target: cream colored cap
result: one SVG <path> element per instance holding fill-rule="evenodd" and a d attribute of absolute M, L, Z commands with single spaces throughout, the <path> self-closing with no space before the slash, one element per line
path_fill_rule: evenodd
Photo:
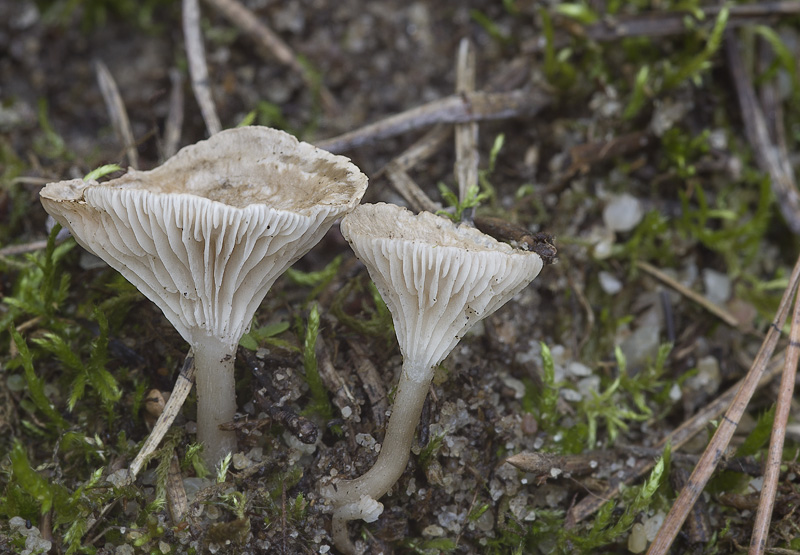
<path fill-rule="evenodd" d="M 181 150 L 161 166 L 150 171 L 129 171 L 125 176 L 103 183 L 74 180 L 48 184 L 40 193 L 43 207 L 75 236 L 78 243 L 107 262 L 159 306 L 184 339 L 194 344 L 201 334 L 212 335 L 237 344 L 270 286 L 285 270 L 315 245 L 336 219 L 357 205 L 367 188 L 367 177 L 345 157 L 333 155 L 275 129 L 254 126 L 227 130 Z"/>
<path fill-rule="evenodd" d="M 539 274 L 544 262 L 536 253 L 514 249 L 473 228 L 456 225 L 447 219 L 425 212 L 415 216 L 409 210 L 393 205 L 380 203 L 359 206 L 342 220 L 341 231 L 365 266 L 392 314 L 396 332 L 402 353 L 411 371 L 420 373 L 411 379 L 422 380 L 424 373 L 443 360 L 472 326 L 498 309 Z"/>

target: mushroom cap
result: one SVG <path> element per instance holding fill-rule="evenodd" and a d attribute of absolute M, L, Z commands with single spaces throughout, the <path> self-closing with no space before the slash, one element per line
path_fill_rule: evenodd
<path fill-rule="evenodd" d="M 400 348 L 413 379 L 421 380 L 431 368 L 443 360 L 472 326 L 495 311 L 537 276 L 543 265 L 541 257 L 535 253 L 515 249 L 467 226 L 458 226 L 447 219 L 425 212 L 415 215 L 408 210 L 394 205 L 380 203 L 360 205 L 342 220 L 341 231 L 364 264 L 392 314 Z"/>
<path fill-rule="evenodd" d="M 192 344 L 212 334 L 235 346 L 248 326 L 256 309 L 277 277 L 318 242 L 336 219 L 356 206 L 367 188 L 367 177 L 345 157 L 333 155 L 275 129 L 253 126 L 223 131 L 204 141 L 184 148 L 162 165 L 150 171 L 129 171 L 125 176 L 106 182 L 74 180 L 47 184 L 40 193 L 43 208 L 72 233 L 79 244 L 108 263 L 160 307 L 179 333 Z"/>

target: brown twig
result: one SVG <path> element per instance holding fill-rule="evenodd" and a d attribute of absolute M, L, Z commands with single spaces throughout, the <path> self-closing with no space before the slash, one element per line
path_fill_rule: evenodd
<path fill-rule="evenodd" d="M 128 468 L 126 480 L 129 484 L 134 480 L 151 454 L 156 449 L 173 422 L 184 403 L 194 383 L 195 369 L 194 356 L 190 353 L 186 358 L 181 369 L 174 388 L 162 412 L 148 437 L 134 460 Z"/>
<path fill-rule="evenodd" d="M 165 159 L 169 158 L 177 152 L 180 142 L 184 113 L 183 77 L 181 72 L 174 68 L 169 71 L 171 86 L 168 115 L 165 124 L 163 143 L 163 150 L 162 154 Z"/>
<path fill-rule="evenodd" d="M 574 26 L 569 29 L 574 34 L 597 42 L 609 42 L 637 36 L 657 37 L 684 34 L 695 29 L 699 26 L 711 26 L 723 6 L 706 6 L 698 8 L 702 14 L 702 18 L 695 17 L 695 13 L 684 11 L 660 12 L 630 16 L 607 16 L 597 23 L 584 27 Z M 749 4 L 729 6 L 729 18 L 727 26 L 731 29 L 760 21 L 775 20 L 800 13 L 800 3 L 793 1 L 755 2 Z M 523 47 L 524 52 L 539 52 L 543 47 L 542 40 L 529 40 Z M 563 35 L 556 39 L 556 47 L 561 47 L 569 40 L 569 36 Z M 687 17 L 692 18 L 694 25 L 686 25 Z"/>
<path fill-rule="evenodd" d="M 753 364 L 744 378 L 730 406 L 720 421 L 718 427 L 684 489 L 679 494 L 649 550 L 647 555 L 664 555 L 669 549 L 691 508 L 697 500 L 724 453 L 749 402 L 756 389 L 767 360 L 774 350 L 789 312 L 791 300 L 797 289 L 800 278 L 800 258 L 798 258 L 778 309 L 776 316 L 769 329 Z"/>
<path fill-rule="evenodd" d="M 435 212 L 441 208 L 440 204 L 434 202 L 414 180 L 410 176 L 406 171 L 397 165 L 390 163 L 385 167 L 386 175 L 395 189 L 409 204 L 415 211 L 424 211 Z"/>
<path fill-rule="evenodd" d="M 211 91 L 200 24 L 200 12 L 198 0 L 183 0 L 182 9 L 183 28 L 185 41 L 186 52 L 189 65 L 192 87 L 209 135 L 214 135 L 223 129 L 215 107 Z"/>
<path fill-rule="evenodd" d="M 348 340 L 348 345 L 353 353 L 353 365 L 362 383 L 363 389 L 367 396 L 372 410 L 373 419 L 378 429 L 383 428 L 386 421 L 386 414 L 389 408 L 388 400 L 386 390 L 378 372 L 376 368 L 369 358 L 367 353 L 363 346 L 357 342 L 352 340 Z"/>
<path fill-rule="evenodd" d="M 467 123 L 460 123 L 455 125 L 455 148 L 456 152 L 455 173 L 458 183 L 459 201 L 464 202 L 467 198 L 468 190 L 478 184 L 478 165 L 479 161 L 477 149 L 478 133 L 478 126 L 476 122 L 472 121 Z M 475 92 L 475 57 L 474 50 L 468 38 L 463 38 L 460 43 L 457 61 L 457 71 L 456 94 L 463 96 Z M 462 210 L 462 221 L 471 222 L 473 209 Z"/>
<path fill-rule="evenodd" d="M 736 318 L 726 310 L 707 299 L 700 294 L 690 289 L 652 265 L 642 261 L 636 261 L 637 267 L 641 269 L 687 298 L 703 307 L 703 308 L 734 328 L 738 328 L 740 324 Z"/>
<path fill-rule="evenodd" d="M 463 123 L 476 121 L 508 118 L 533 115 L 550 103 L 550 97 L 539 91 L 518 89 L 510 92 L 498 93 L 476 92 L 463 95 L 452 95 L 391 116 L 342 135 L 317 142 L 317 146 L 335 153 L 340 153 L 373 142 L 392 137 L 417 129 L 439 123 Z"/>
<path fill-rule="evenodd" d="M 217 10 L 281 63 L 300 74 L 308 86 L 314 90 L 318 90 L 324 107 L 329 112 L 338 111 L 338 104 L 329 90 L 321 84 L 311 70 L 301 62 L 297 56 L 285 42 L 257 17 L 258 16 L 236 0 L 204 0 L 210 5 Z"/>
<path fill-rule="evenodd" d="M 774 504 L 775 500 L 783 455 L 783 448 L 789 416 L 793 394 L 798 362 L 800 358 L 800 294 L 795 298 L 795 306 L 790 334 L 775 412 L 773 427 L 765 466 L 764 477 L 758 509 L 753 529 L 749 551 L 749 555 L 760 555 L 764 553 Z"/>
<path fill-rule="evenodd" d="M 95 68 L 98 84 L 111 120 L 112 126 L 123 145 L 126 151 L 129 165 L 135 169 L 139 166 L 138 154 L 129 119 L 117 85 L 106 65 L 101 60 L 95 60 Z"/>
<path fill-rule="evenodd" d="M 710 422 L 719 418 L 735 397 L 744 382 L 743 378 L 703 409 L 659 441 L 651 449 L 660 453 L 668 443 L 673 451 L 677 451 L 697 434 L 706 428 Z M 653 468 L 657 457 L 651 456 L 637 462 L 625 475 L 623 479 L 615 481 L 608 486 L 603 492 L 586 497 L 576 504 L 569 510 L 566 520 L 566 527 L 573 527 L 577 524 L 596 512 L 605 503 L 620 494 L 620 484 L 630 485 L 639 479 Z M 784 355 L 777 355 L 768 365 L 757 385 L 757 389 L 763 388 L 769 383 L 780 373 Z"/>
<path fill-rule="evenodd" d="M 788 226 L 795 235 L 800 234 L 800 198 L 793 170 L 785 149 L 779 148 L 770 136 L 765 118 L 750 80 L 746 74 L 736 35 L 730 31 L 726 31 L 725 45 L 729 67 L 737 93 L 747 138 L 754 152 L 758 166 L 770 176 L 772 189 L 777 201 L 778 206 Z"/>

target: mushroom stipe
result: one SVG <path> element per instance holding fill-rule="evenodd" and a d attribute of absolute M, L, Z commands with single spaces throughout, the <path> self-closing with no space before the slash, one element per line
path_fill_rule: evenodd
<path fill-rule="evenodd" d="M 427 213 L 416 215 L 396 205 L 382 204 L 362 205 L 343 218 L 340 229 L 360 260 L 364 263 L 391 313 L 403 358 L 403 363 L 393 406 L 383 443 L 375 465 L 361 477 L 334 483 L 324 491 L 334 507 L 332 531 L 336 547 L 347 554 L 355 551 L 347 530 L 347 522 L 360 518 L 368 522 L 376 520 L 384 508 L 379 500 L 401 476 L 407 464 L 414 434 L 436 365 L 446 357 L 470 328 L 499 308 L 537 276 L 543 267 L 543 260 L 537 253 L 513 248 L 471 227 L 455 225 L 449 220 Z"/>

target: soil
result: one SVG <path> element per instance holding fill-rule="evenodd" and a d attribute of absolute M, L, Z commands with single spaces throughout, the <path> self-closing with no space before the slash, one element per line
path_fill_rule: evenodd
<path fill-rule="evenodd" d="M 436 372 L 406 472 L 383 501 L 385 510 L 376 523 L 350 523 L 350 534 L 360 551 L 370 553 L 490 553 L 579 552 L 582 544 L 559 536 L 565 514 L 585 497 L 597 495 L 635 465 L 662 455 L 658 442 L 745 375 L 773 316 L 799 245 L 751 147 L 724 49 L 717 50 L 694 74 L 666 87 L 669 72 L 703 53 L 715 16 L 672 33 L 607 40 L 586 35 L 598 26 L 567 15 L 577 4 L 526 1 L 492 2 L 244 0 L 247 7 L 311 67 L 336 103 L 326 103 L 297 69 L 283 64 L 206 2 L 200 6 L 212 96 L 224 128 L 253 116 L 254 123 L 280 127 L 313 144 L 456 93 L 456 56 L 462 39 L 470 38 L 476 55 L 477 90 L 525 91 L 530 102 L 479 124 L 480 166 L 493 194 L 477 212 L 554 236 L 559 255 L 533 283 L 466 337 Z M 256 315 L 257 326 L 286 322 L 281 345 L 262 338 L 257 351 L 238 355 L 239 446 L 224 490 L 198 478 L 190 465 L 182 470 L 191 510 L 183 523 L 172 523 L 168 510 L 145 508 L 158 492 L 155 463 L 84 539 L 85 553 L 333 553 L 329 508 L 320 492 L 326 484 L 364 473 L 375 460 L 402 359 L 396 341 L 376 312 L 366 273 L 335 226 L 316 248 L 294 266 L 302 272 L 317 272 L 341 256 L 336 276 L 317 290 L 287 277 L 279 279 Z M 96 62 L 105 63 L 117 83 L 136 143 L 140 170 L 155 167 L 164 160 L 164 130 L 171 107 L 172 72 L 182 76 L 183 118 L 179 145 L 193 144 L 208 135 L 189 81 L 179 2 L 119 0 L 0 0 L 0 150 L 2 247 L 47 239 L 46 216 L 37 195 L 45 182 L 81 177 L 101 164 L 129 164 L 97 83 Z M 0 411 L 4 506 L 8 511 L 12 471 L 6 455 L 20 438 L 34 469 L 73 492 L 96 468 L 123 469 L 149 431 L 141 403 L 144 390 L 170 391 L 188 347 L 154 306 L 128 289 L 114 272 L 74 249 L 60 262 L 72 285 L 58 316 L 76 327 L 75 337 L 91 337 L 91 306 L 125 290 L 136 299 L 120 314 L 110 313 L 110 370 L 120 372 L 121 399 L 113 406 L 118 419 L 91 418 L 97 394 L 88 394 L 71 413 L 58 359 L 43 356 L 36 370 L 48 384 L 51 400 L 78 436 L 104 442 L 103 456 L 58 453 L 64 437 L 30 430 L 43 425 L 12 378 L 20 373 L 10 335 L 0 348 L 4 411 Z M 749 543 L 757 481 L 741 471 L 727 481 L 717 474 L 704 514 L 689 517 L 719 534 L 714 538 L 684 529 L 674 552 L 732 552 Z M 342 150 L 371 180 L 364 202 L 405 203 L 384 168 L 430 129 L 426 124 Z M 300 350 L 311 299 L 322 314 L 318 342 L 325 345 L 330 364 L 316 352 L 332 409 L 330 420 L 314 410 Z M 443 203 L 439 183 L 456 190 L 452 137 L 408 173 L 433 201 Z M 769 545 L 797 549 L 796 517 L 790 508 L 798 477 L 790 472 L 781 482 Z M 788 71 L 776 65 L 778 103 L 767 104 L 792 152 L 800 126 Z M 735 20 L 750 59 L 757 55 L 751 30 L 757 22 L 777 32 L 797 60 L 797 15 Z M 586 462 L 584 471 L 524 472 L 505 462 L 511 454 L 555 453 Z M 650 539 L 676 494 L 666 482 L 652 503 L 632 519 Z M 756 394 L 733 441 L 739 446 L 778 395 L 774 382 Z M 733 326 L 644 270 L 639 262 L 651 264 L 733 316 Z M 33 510 L 30 517 L 58 554 L 67 551 L 66 524 Z M 672 457 L 673 473 L 692 467 L 708 438 L 709 423 Z M 559 394 L 546 415 L 541 390 L 547 390 L 542 343 L 550 348 Z M 175 423 L 180 458 L 192 440 L 194 406 L 191 399 Z M 638 552 L 627 530 L 587 551 Z M 641 8 L 632 3 L 620 17 L 669 18 L 673 4 Z M 19 269 L 3 262 L 2 296 L 17 294 Z M 297 415 L 318 426 L 317 441 L 312 446 L 298 441 Z M 12 320 L 30 342 L 47 332 L 23 314 Z M 553 22 L 557 61 L 548 62 L 545 15 Z M 651 72 L 637 110 L 634 84 L 643 66 Z M 20 538 L 0 524 L 0 549 L 16 549 Z M 571 538 L 590 537 L 594 514 L 573 527 Z M 661 344 L 673 344 L 660 373 L 653 373 Z M 793 411 L 786 453 L 795 453 L 797 430 Z M 632 499 L 624 494 L 609 518 L 616 522 Z M 585 4 L 601 15 L 619 3 L 592 1 Z M 230 492 L 241 492 L 247 505 L 237 516 Z M 500 134 L 505 139 L 489 172 L 490 153 Z M 619 408 L 616 427 L 606 416 Z M 352 325 L 374 317 L 374 327 Z M 746 499 L 736 506 L 725 494 Z M 266 384 L 268 399 L 255 395 Z"/>

